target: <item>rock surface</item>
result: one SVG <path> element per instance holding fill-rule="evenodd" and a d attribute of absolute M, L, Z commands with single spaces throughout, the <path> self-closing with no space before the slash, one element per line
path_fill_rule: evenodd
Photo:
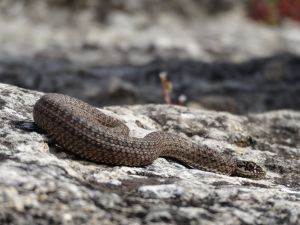
<path fill-rule="evenodd" d="M 156 61 L 140 66 L 123 65 L 119 66 L 82 66 L 59 61 L 25 60 L 16 61 L 8 60 L 0 60 L 0 81 L 29 89 L 45 92 L 59 92 L 79 98 L 98 106 L 153 103 L 162 103 L 163 100 L 159 76 L 160 72 L 166 72 L 173 85 L 173 102 L 177 102 L 179 95 L 186 95 L 188 104 L 193 103 L 200 104 L 210 109 L 226 111 L 237 114 L 282 109 L 300 109 L 300 99 L 296 97 L 300 92 L 300 57 L 289 55 L 280 55 L 269 58 L 252 60 L 240 64 L 228 63 L 206 63 L 202 61 L 182 60 Z"/>
<path fill-rule="evenodd" d="M 113 167 L 95 164 L 66 153 L 43 135 L 35 132 L 26 132 L 15 127 L 16 121 L 32 121 L 32 105 L 43 94 L 0 83 L 0 224 L 155 224 L 299 224 L 300 218 L 300 150 L 300 112 L 287 110 L 241 116 L 205 110 L 191 110 L 185 107 L 158 105 L 107 107 L 105 112 L 124 120 L 130 128 L 131 135 L 140 137 L 154 130 L 164 130 L 177 133 L 194 141 L 247 160 L 252 160 L 264 166 L 267 171 L 267 178 L 260 180 L 232 177 L 187 168 L 176 162 L 161 158 L 155 160 L 153 164 L 144 168 L 121 167 Z"/>
<path fill-rule="evenodd" d="M 112 65 L 119 64 L 143 64 L 158 58 L 168 59 L 172 58 L 181 59 L 190 59 L 208 61 L 218 61 L 222 60 L 238 62 L 258 57 L 265 57 L 284 52 L 300 55 L 300 34 L 299 24 L 286 21 L 277 26 L 269 26 L 257 23 L 248 18 L 244 3 L 249 0 L 236 1 L 232 0 L 166 0 L 162 1 L 154 0 L 132 0 L 128 1 L 112 0 L 103 1 L 93 0 L 74 0 L 70 1 L 62 0 L 0 0 L 0 41 L 2 45 L 0 49 L 0 59 L 15 58 L 19 59 L 32 58 L 56 59 L 81 64 Z"/>

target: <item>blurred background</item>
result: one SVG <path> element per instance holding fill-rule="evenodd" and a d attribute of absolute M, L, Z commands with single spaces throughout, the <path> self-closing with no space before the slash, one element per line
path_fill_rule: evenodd
<path fill-rule="evenodd" d="M 64 93 L 84 100 L 97 106 L 127 104 L 162 103 L 185 105 L 195 108 L 206 108 L 240 114 L 278 109 L 300 109 L 300 0 L 174 0 L 50 0 L 0 0 L 0 82 L 40 91 Z"/>

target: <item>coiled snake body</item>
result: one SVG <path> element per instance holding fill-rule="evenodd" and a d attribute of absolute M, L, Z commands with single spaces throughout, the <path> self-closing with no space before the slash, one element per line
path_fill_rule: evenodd
<path fill-rule="evenodd" d="M 54 141 L 65 149 L 80 156 L 81 157 L 96 162 L 113 165 L 142 166 L 150 164 L 159 157 L 168 157 L 173 158 L 191 167 L 203 170 L 229 175 L 253 178 L 262 178 L 265 174 L 261 167 L 250 161 L 242 161 L 213 150 L 205 146 L 198 145 L 174 134 L 159 131 L 150 133 L 143 138 L 128 137 L 129 131 L 127 126 L 119 120 L 106 115 L 87 103 L 65 95 L 59 94 L 46 94 L 37 101 L 34 107 L 33 114 L 34 120 L 38 127 L 43 128 Z"/>

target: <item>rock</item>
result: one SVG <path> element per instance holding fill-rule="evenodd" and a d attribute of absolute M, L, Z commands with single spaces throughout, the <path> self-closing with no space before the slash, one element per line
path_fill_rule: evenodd
<path fill-rule="evenodd" d="M 12 1 L 2 0 L 0 8 L 0 28 L 1 32 L 0 41 L 3 45 L 0 49 L 0 59 L 14 58 L 21 59 L 27 58 L 48 60 L 53 59 L 77 64 L 102 65 L 131 64 L 138 65 L 147 63 L 158 58 L 169 59 L 186 59 L 203 60 L 207 62 L 218 61 L 229 61 L 239 62 L 253 58 L 270 56 L 283 52 L 300 55 L 299 40 L 299 23 L 282 23 L 276 26 L 268 26 L 255 22 L 247 17 L 247 1 L 221 0 L 188 0 L 184 1 L 175 0 L 155 1 L 155 5 L 152 0 L 108 1 L 88 0 L 90 1 L 76 0 L 69 1 L 61 0 L 33 0 L 26 2 L 19 0 Z"/>
<path fill-rule="evenodd" d="M 84 160 L 65 152 L 40 133 L 24 131 L 15 127 L 15 121 L 32 121 L 32 106 L 42 93 L 19 88 L 5 84 L 0 85 L 0 224 L 160 224 L 298 224 L 300 219 L 300 174 L 300 134 L 300 112 L 290 110 L 272 111 L 260 114 L 251 114 L 247 116 L 238 116 L 227 113 L 204 110 L 192 110 L 185 107 L 162 105 L 141 105 L 121 107 L 107 107 L 104 111 L 125 121 L 131 130 L 131 135 L 140 137 L 154 130 L 164 130 L 178 134 L 197 142 L 246 160 L 252 160 L 265 167 L 267 174 L 266 179 L 258 180 L 228 176 L 187 168 L 179 163 L 161 157 L 148 166 L 139 168 L 131 167 L 99 165 Z"/>
<path fill-rule="evenodd" d="M 201 104 L 205 109 L 210 109 L 218 111 L 225 111 L 233 113 L 237 113 L 239 112 L 237 103 L 233 98 L 221 96 L 206 96 L 199 99 L 200 106 Z"/>
<path fill-rule="evenodd" d="M 253 112 L 260 112 L 285 108 L 290 109 L 300 109 L 300 99 L 295 97 L 300 91 L 300 57 L 289 55 L 280 55 L 269 58 L 252 60 L 240 64 L 228 63 L 207 63 L 200 61 L 184 60 L 156 61 L 140 66 L 125 65 L 119 66 L 82 66 L 58 61 L 28 60 L 0 60 L 0 81 L 26 88 L 46 92 L 59 92 L 79 98 L 97 106 L 153 103 L 163 103 L 161 80 L 158 75 L 163 71 L 167 73 L 173 87 L 172 97 L 174 103 L 182 95 L 186 96 L 188 106 L 192 103 L 197 103 L 210 109 L 226 111 L 239 114 Z"/>
<path fill-rule="evenodd" d="M 126 101 L 127 103 L 132 104 L 137 101 L 138 97 L 137 98 L 138 93 L 138 89 L 131 83 L 127 82 L 122 79 L 118 77 L 111 77 L 113 78 L 109 78 L 108 82 L 107 93 L 109 98 L 114 99 L 113 101 L 120 101 L 120 99 L 122 99 Z"/>

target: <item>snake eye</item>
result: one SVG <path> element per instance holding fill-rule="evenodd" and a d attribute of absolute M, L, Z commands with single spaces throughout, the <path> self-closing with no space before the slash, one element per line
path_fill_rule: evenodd
<path fill-rule="evenodd" d="M 246 162 L 246 167 L 245 168 L 250 171 L 255 171 L 255 170 L 257 166 L 252 162 L 248 162 L 247 164 Z"/>

